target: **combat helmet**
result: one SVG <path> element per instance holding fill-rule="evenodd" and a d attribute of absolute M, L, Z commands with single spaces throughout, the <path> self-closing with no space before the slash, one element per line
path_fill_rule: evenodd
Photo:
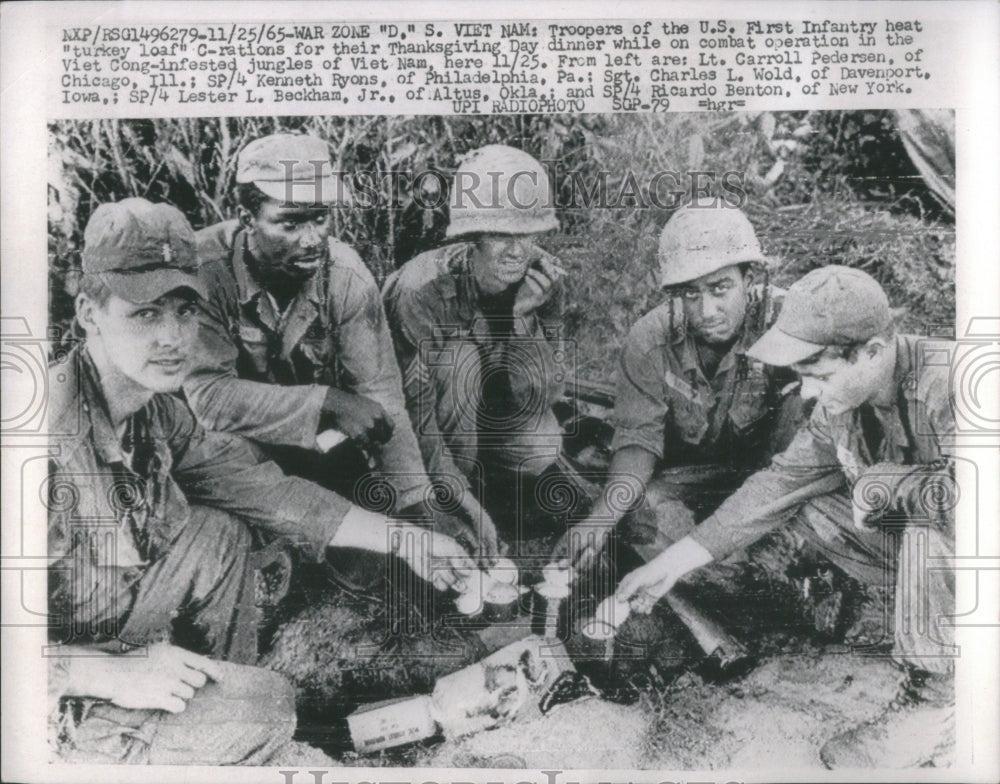
<path fill-rule="evenodd" d="M 658 251 L 658 259 L 661 271 L 661 286 L 665 288 L 686 283 L 734 264 L 757 262 L 764 263 L 765 258 L 753 227 L 743 212 L 735 208 L 722 206 L 700 207 L 686 206 L 674 213 L 661 232 Z"/>
<path fill-rule="evenodd" d="M 544 167 L 528 153 L 505 145 L 487 145 L 468 153 L 460 162 L 454 176 L 454 182 L 450 199 L 450 213 L 446 236 L 450 238 L 479 233 L 516 234 L 530 234 L 544 232 L 558 228 L 549 177 Z"/>

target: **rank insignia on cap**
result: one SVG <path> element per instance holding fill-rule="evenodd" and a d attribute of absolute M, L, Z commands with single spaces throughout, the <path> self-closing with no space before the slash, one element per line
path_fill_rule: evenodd
<path fill-rule="evenodd" d="M 171 248 L 168 242 L 164 242 L 162 246 L 163 259 L 164 263 L 168 264 L 172 263 L 173 259 L 173 253 Z"/>

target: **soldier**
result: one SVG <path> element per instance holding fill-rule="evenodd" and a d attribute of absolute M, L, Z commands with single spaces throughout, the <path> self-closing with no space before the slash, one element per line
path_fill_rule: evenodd
<path fill-rule="evenodd" d="M 203 229 L 197 235 L 201 279 L 207 291 L 201 334 L 202 358 L 183 386 L 193 412 L 206 428 L 242 435 L 253 440 L 287 472 L 307 478 L 375 509 L 433 519 L 437 528 L 476 544 L 474 532 L 441 507 L 428 503 L 428 480 L 417 443 L 406 414 L 400 378 L 378 290 L 373 277 L 354 250 L 331 236 L 331 206 L 345 199 L 341 181 L 331 171 L 327 144 L 316 137 L 278 133 L 252 141 L 240 152 L 237 163 L 238 218 Z M 370 567 L 344 563 L 341 576 L 370 586 Z M 350 443 L 325 455 L 321 436 L 335 431 L 350 437 Z M 376 469 L 381 485 L 362 480 L 370 466 Z"/>
<path fill-rule="evenodd" d="M 394 540 L 385 519 L 307 481 L 283 475 L 274 463 L 260 461 L 243 438 L 204 431 L 176 395 L 186 374 L 197 333 L 197 300 L 204 290 L 196 275 L 195 235 L 178 209 L 137 199 L 99 206 L 87 225 L 76 313 L 86 341 L 51 371 L 50 435 L 54 448 L 49 481 L 49 597 L 55 655 L 50 658 L 49 689 L 60 756 L 64 760 L 172 764 L 262 764 L 293 735 L 295 720 L 293 689 L 278 675 L 258 668 L 219 661 L 230 656 L 236 609 L 246 585 L 251 525 L 297 541 L 314 560 L 322 561 L 331 547 L 352 547 L 384 554 Z M 411 546 L 399 553 L 420 576 L 431 577 L 427 556 Z M 460 556 L 463 551 L 447 536 L 430 534 L 435 555 Z M 399 524 L 403 536 L 427 534 L 407 524 Z M 454 577 L 442 572 L 433 577 L 440 586 Z"/>
<path fill-rule="evenodd" d="M 570 529 L 555 548 L 554 559 L 568 557 L 576 569 L 586 568 L 600 552 L 621 519 L 621 536 L 646 562 L 689 532 L 751 472 L 763 466 L 778 447 L 787 444 L 799 420 L 800 402 L 790 393 L 793 374 L 768 368 L 746 356 L 746 349 L 761 336 L 773 320 L 778 293 L 767 283 L 762 251 L 751 223 L 739 209 L 684 207 L 674 214 L 661 232 L 658 256 L 667 300 L 641 318 L 630 330 L 622 353 L 614 415 L 613 453 L 608 484 L 588 518 Z"/>
<path fill-rule="evenodd" d="M 802 397 L 817 399 L 813 414 L 788 447 L 768 468 L 753 475 L 695 530 L 623 579 L 616 595 L 641 607 L 664 595 L 684 575 L 749 544 L 789 519 L 781 499 L 810 502 L 800 510 L 798 529 L 828 560 L 862 583 L 895 585 L 895 619 L 892 632 L 893 657 L 907 672 L 898 696 L 879 717 L 828 740 L 820 752 L 827 767 L 911 767 L 944 758 L 954 745 L 953 632 L 946 620 L 954 613 L 954 576 L 942 568 L 928 570 L 926 563 L 954 556 L 954 520 L 949 499 L 955 498 L 953 468 L 947 456 L 947 440 L 954 432 L 954 413 L 947 368 L 922 364 L 922 357 L 951 351 L 947 342 L 921 344 L 917 337 L 895 333 L 887 297 L 876 281 L 862 271 L 830 265 L 808 273 L 789 289 L 776 323 L 747 353 L 770 365 L 793 368 L 802 378 Z M 852 492 L 830 491 L 815 480 L 833 473 L 847 479 Z"/>
<path fill-rule="evenodd" d="M 455 172 L 447 237 L 457 241 L 413 258 L 386 281 L 383 296 L 404 381 L 407 404 L 428 470 L 436 480 L 459 482 L 463 494 L 487 472 L 492 490 L 502 493 L 510 478 L 530 485 L 558 457 L 560 430 L 550 407 L 563 390 L 566 358 L 562 337 L 562 267 L 533 242 L 538 234 L 558 229 L 547 173 L 537 160 L 522 151 L 502 145 L 488 145 L 466 155 Z"/>

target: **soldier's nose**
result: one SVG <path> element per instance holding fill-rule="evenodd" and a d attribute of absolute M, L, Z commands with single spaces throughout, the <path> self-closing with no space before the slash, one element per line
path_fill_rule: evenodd
<path fill-rule="evenodd" d="M 820 393 L 819 385 L 813 380 L 807 377 L 803 377 L 801 381 L 800 394 L 802 398 L 808 400 L 818 398 Z"/>
<path fill-rule="evenodd" d="M 318 228 L 309 223 L 304 230 L 300 240 L 300 245 L 306 249 L 311 249 L 319 247 L 322 241 L 322 235 Z"/>

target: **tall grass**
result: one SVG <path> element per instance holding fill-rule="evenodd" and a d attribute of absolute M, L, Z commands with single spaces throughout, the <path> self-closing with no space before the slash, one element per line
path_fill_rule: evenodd
<path fill-rule="evenodd" d="M 378 279 L 418 253 L 441 242 L 447 222 L 446 206 L 433 207 L 391 178 L 431 170 L 447 181 L 462 153 L 488 143 L 504 143 L 524 149 L 553 167 L 562 231 L 543 240 L 569 268 L 567 334 L 575 341 L 580 374 L 593 379 L 608 379 L 622 339 L 635 319 L 658 301 L 656 240 L 671 211 L 670 198 L 660 193 L 660 206 L 651 203 L 649 185 L 656 171 L 678 172 L 681 190 L 690 189 L 692 172 L 710 172 L 698 180 L 712 194 L 721 195 L 721 173 L 736 172 L 745 194 L 744 208 L 757 228 L 777 282 L 787 284 L 812 267 L 835 262 L 866 269 L 884 284 L 908 329 L 954 320 L 954 227 L 952 217 L 937 207 L 907 158 L 889 112 L 772 113 L 639 115 L 532 115 L 489 117 L 315 117 L 60 121 L 49 126 L 49 215 L 50 317 L 54 326 L 66 326 L 73 308 L 64 285 L 78 268 L 83 226 L 98 204 L 132 195 L 174 203 L 197 228 L 234 216 L 233 192 L 236 155 L 253 138 L 278 131 L 304 131 L 327 140 L 336 171 L 376 173 L 377 207 L 334 210 L 335 233 L 358 250 Z M 590 202 L 579 192 L 603 178 L 608 204 Z"/>

